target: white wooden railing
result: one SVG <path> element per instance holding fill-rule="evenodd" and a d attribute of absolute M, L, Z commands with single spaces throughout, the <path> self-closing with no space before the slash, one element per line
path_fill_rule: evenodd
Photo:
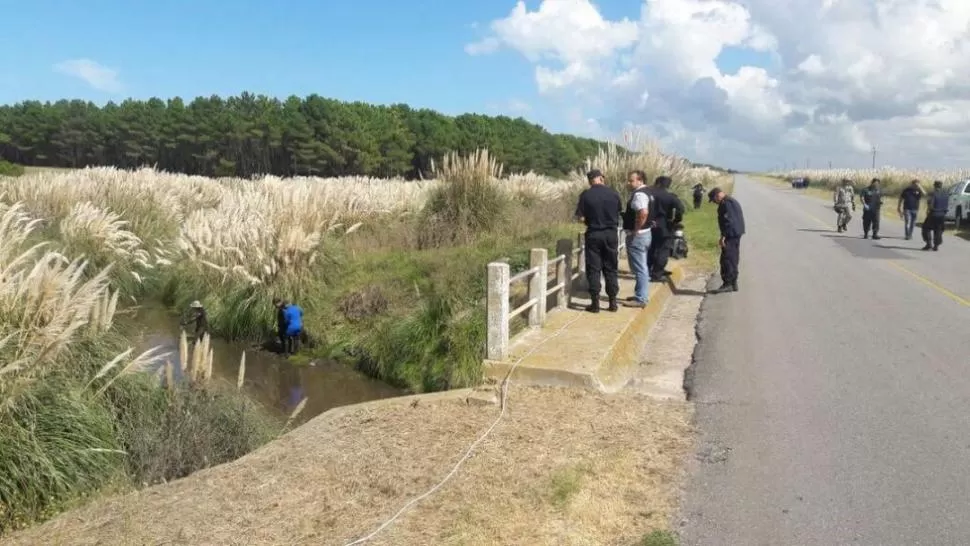
<path fill-rule="evenodd" d="M 487 267 L 487 326 L 486 359 L 499 361 L 506 359 L 508 355 L 511 321 L 522 314 L 527 313 L 529 327 L 540 327 L 545 323 L 548 312 L 566 308 L 571 303 L 573 282 L 585 273 L 584 237 L 580 233 L 575 246 L 570 240 L 560 240 L 557 244 L 557 256 L 549 260 L 547 248 L 531 248 L 529 268 L 511 277 L 508 262 L 490 262 Z M 514 309 L 510 309 L 512 285 L 521 282 L 526 282 L 528 288 L 526 301 Z M 619 250 L 625 250 L 625 237 L 623 231 L 619 229 Z M 549 288 L 549 268 L 555 268 L 554 276 L 555 284 Z M 553 305 L 548 304 L 549 296 L 555 296 Z"/>

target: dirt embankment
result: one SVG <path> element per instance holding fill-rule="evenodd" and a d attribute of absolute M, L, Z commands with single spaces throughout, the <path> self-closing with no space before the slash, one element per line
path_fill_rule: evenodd
<path fill-rule="evenodd" d="M 368 534 L 408 502 L 440 481 L 500 412 L 498 405 L 470 405 L 458 399 L 352 408 L 325 413 L 277 441 L 237 461 L 197 473 L 186 479 L 96 503 L 4 540 L 8 545 L 179 544 L 293 544 L 342 545 Z M 666 528 L 677 503 L 682 463 L 690 448 L 690 409 L 684 402 L 661 402 L 633 394 L 606 395 L 550 388 L 512 387 L 505 417 L 447 485 L 414 507 L 367 544 L 560 545 L 601 544 L 633 545 L 652 529 Z"/>

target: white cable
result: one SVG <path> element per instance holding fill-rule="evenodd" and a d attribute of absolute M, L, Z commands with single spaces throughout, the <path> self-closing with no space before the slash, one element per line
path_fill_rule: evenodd
<path fill-rule="evenodd" d="M 420 496 L 416 497 L 403 506 L 396 514 L 384 522 L 370 534 L 347 544 L 344 546 L 354 546 L 365 542 L 373 538 L 394 522 L 410 507 L 431 495 L 453 477 L 463 463 L 469 459 L 474 450 L 492 431 L 505 415 L 508 389 L 513 372 L 522 361 L 545 343 L 561 334 L 571 324 L 580 318 L 583 314 L 577 314 L 577 316 L 570 320 L 555 333 L 536 345 L 513 364 L 502 383 L 500 403 L 500 412 L 497 417 L 481 436 L 472 443 L 462 458 L 456 463 L 452 469 L 442 480 Z"/>

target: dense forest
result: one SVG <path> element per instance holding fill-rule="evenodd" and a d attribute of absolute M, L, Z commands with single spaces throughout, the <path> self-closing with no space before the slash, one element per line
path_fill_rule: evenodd
<path fill-rule="evenodd" d="M 568 135 L 555 135 L 521 118 L 495 117 L 472 114 L 449 117 L 428 109 L 415 110 L 405 105 L 377 106 L 358 102 L 348 103 L 312 95 L 302 99 L 295 96 L 282 100 L 245 93 L 237 97 L 200 97 L 187 104 L 181 99 L 128 100 L 99 107 L 91 102 L 62 100 L 55 103 L 31 101 L 0 107 L 0 159 L 24 165 L 73 168 L 102 165 L 132 168 L 147 165 L 168 171 L 213 176 L 250 176 L 258 174 L 335 176 L 356 174 L 383 177 L 428 175 L 431 161 L 452 150 L 464 153 L 486 146 L 506 167 L 506 172 L 534 171 L 549 175 L 559 175 L 576 169 L 604 143 Z"/>

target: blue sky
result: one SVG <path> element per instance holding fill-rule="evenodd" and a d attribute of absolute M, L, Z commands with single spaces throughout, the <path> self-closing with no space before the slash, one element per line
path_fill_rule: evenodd
<path fill-rule="evenodd" d="M 276 2 L 253 0 L 167 0 L 163 3 L 114 0 L 32 0 L 4 8 L 0 31 L 0 104 L 30 99 L 82 98 L 99 103 L 131 97 L 135 98 L 237 94 L 246 91 L 281 97 L 314 93 L 329 97 L 377 103 L 401 102 L 454 114 L 466 112 L 521 114 L 556 131 L 566 131 L 570 122 L 557 118 L 556 108 L 537 97 L 533 67 L 518 54 L 505 50 L 489 56 L 467 56 L 463 46 L 482 37 L 489 21 L 508 15 L 516 0 L 445 1 L 406 2 L 398 0 L 293 0 Z M 117 71 L 123 89 L 114 93 L 95 90 L 83 81 L 53 69 L 58 63 L 73 59 L 90 59 Z M 640 0 L 602 0 L 596 3 L 606 18 L 639 17 Z M 739 64 L 741 53 L 725 53 L 725 65 Z M 526 112 L 509 105 L 522 101 L 533 108 Z M 527 7 L 536 8 L 539 1 L 531 0 Z"/>

